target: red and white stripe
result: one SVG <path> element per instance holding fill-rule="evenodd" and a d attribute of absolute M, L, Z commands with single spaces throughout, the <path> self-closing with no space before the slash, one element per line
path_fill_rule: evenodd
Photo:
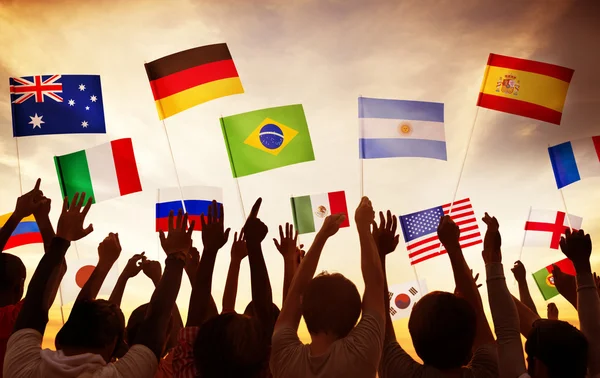
<path fill-rule="evenodd" d="M 23 78 L 11 78 L 19 85 L 10 85 L 10 94 L 19 94 L 21 95 L 12 102 L 19 105 L 35 95 L 35 102 L 44 102 L 44 96 L 47 96 L 57 102 L 63 102 L 63 98 L 56 93 L 62 93 L 63 88 L 62 83 L 55 82 L 60 79 L 62 75 L 54 75 L 45 80 L 42 80 L 42 76 L 33 76 L 33 82 Z"/>
<path fill-rule="evenodd" d="M 459 227 L 460 231 L 460 240 L 461 249 L 482 243 L 481 235 L 478 226 L 477 220 L 469 198 L 454 202 L 451 210 L 451 204 L 446 204 L 442 206 L 445 215 L 449 215 Z M 432 258 L 447 253 L 438 238 L 437 233 L 433 233 L 414 240 L 407 243 L 407 247 L 411 264 L 414 265 Z"/>

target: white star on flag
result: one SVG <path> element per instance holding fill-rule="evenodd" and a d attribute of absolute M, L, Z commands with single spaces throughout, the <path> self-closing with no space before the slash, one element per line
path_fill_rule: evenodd
<path fill-rule="evenodd" d="M 86 88 L 84 84 L 80 84 L 79 86 L 79 90 L 81 91 L 85 91 Z"/>
<path fill-rule="evenodd" d="M 72 99 L 71 98 L 68 102 L 69 106 L 73 106 L 75 105 L 75 101 Z"/>
<path fill-rule="evenodd" d="M 92 102 L 96 102 L 97 101 L 97 97 L 94 95 L 92 95 L 90 99 Z"/>
<path fill-rule="evenodd" d="M 88 110 L 91 108 L 88 106 L 86 106 L 85 109 Z"/>
<path fill-rule="evenodd" d="M 31 121 L 28 123 L 33 125 L 33 128 L 37 128 L 35 127 L 41 128 L 41 124 L 45 123 L 42 119 L 43 116 L 38 116 L 36 112 L 34 116 L 30 116 L 31 120 Z"/>
<path fill-rule="evenodd" d="M 88 123 L 87 121 L 83 121 L 81 125 L 83 128 L 87 128 L 88 127 Z"/>

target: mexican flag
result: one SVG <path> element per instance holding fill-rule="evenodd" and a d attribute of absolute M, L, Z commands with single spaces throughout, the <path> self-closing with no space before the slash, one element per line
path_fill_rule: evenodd
<path fill-rule="evenodd" d="M 559 295 L 559 293 L 554 284 L 554 279 L 552 273 L 554 266 L 550 265 L 532 274 L 535 281 L 541 293 L 545 300 L 547 300 Z M 564 259 L 560 261 L 553 264 L 557 265 L 562 272 L 569 275 L 576 276 L 575 268 L 572 262 L 568 259 Z"/>
<path fill-rule="evenodd" d="M 326 217 L 332 214 L 344 213 L 347 217 L 340 227 L 349 227 L 349 219 L 346 202 L 345 191 L 334 192 L 296 197 L 291 197 L 291 202 L 294 224 L 299 234 L 309 233 L 318 231 L 321 227 Z"/>
<path fill-rule="evenodd" d="M 315 160 L 311 139 L 304 111 L 302 105 L 298 104 L 258 110 L 226 117 L 220 119 L 223 134 L 229 157 L 232 173 L 235 178 L 249 175 L 289 165 Z"/>
<path fill-rule="evenodd" d="M 54 159 L 63 198 L 68 197 L 70 202 L 76 192 L 85 192 L 88 197 L 92 197 L 94 203 L 137 192 L 142 190 L 131 139 L 127 138 L 116 140 L 87 149 L 60 156 L 55 156 Z"/>

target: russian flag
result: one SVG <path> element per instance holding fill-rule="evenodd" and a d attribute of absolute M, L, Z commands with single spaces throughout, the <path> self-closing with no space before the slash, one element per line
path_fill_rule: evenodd
<path fill-rule="evenodd" d="M 156 231 L 162 230 L 168 232 L 168 218 L 171 210 L 176 215 L 180 209 L 183 211 L 182 194 L 188 216 L 188 221 L 196 220 L 194 230 L 201 231 L 200 214 L 208 215 L 208 208 L 212 201 L 216 200 L 219 204 L 223 204 L 223 193 L 221 188 L 204 186 L 190 186 L 188 187 L 182 187 L 180 192 L 179 187 L 159 189 L 158 196 L 158 202 L 156 205 Z"/>
<path fill-rule="evenodd" d="M 559 189 L 585 178 L 600 176 L 600 136 L 595 136 L 567 142 L 554 146 L 548 148 L 550 158 L 557 185 Z"/>
<path fill-rule="evenodd" d="M 5 250 L 24 245 L 38 243 L 43 243 L 42 237 L 34 216 L 32 215 L 22 219 L 8 240 L 3 250 Z M 0 216 L 0 228 L 4 227 L 4 226 L 12 214 L 13 213 L 8 213 Z"/>

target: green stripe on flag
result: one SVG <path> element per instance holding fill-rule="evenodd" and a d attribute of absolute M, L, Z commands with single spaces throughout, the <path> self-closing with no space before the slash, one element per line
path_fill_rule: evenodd
<path fill-rule="evenodd" d="M 560 293 L 558 291 L 555 286 L 550 286 L 547 281 L 547 279 L 550 274 L 546 267 L 532 274 L 535 281 L 541 293 L 545 300 L 547 300 L 556 296 Z"/>
<path fill-rule="evenodd" d="M 71 201 L 75 193 L 85 192 L 87 197 L 94 197 L 94 193 L 90 174 L 85 150 L 81 150 L 70 154 L 54 157 L 57 172 L 63 198 L 66 197 Z"/>
<path fill-rule="evenodd" d="M 299 234 L 309 233 L 315 231 L 315 227 L 312 210 L 312 205 L 311 201 L 310 196 L 303 196 L 291 198 L 292 209 L 295 226 Z"/>

